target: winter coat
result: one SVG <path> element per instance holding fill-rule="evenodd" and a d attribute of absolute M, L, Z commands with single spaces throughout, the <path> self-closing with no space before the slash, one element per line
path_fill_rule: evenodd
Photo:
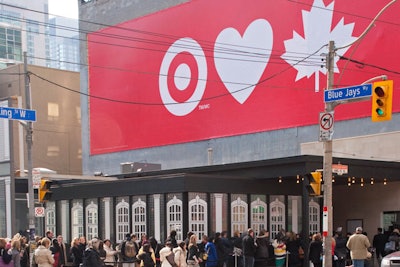
<path fill-rule="evenodd" d="M 100 258 L 100 256 L 98 252 L 94 249 L 93 248 L 89 248 L 84 251 L 83 260 L 83 267 L 96 267 L 103 266 L 103 264 Z"/>
<path fill-rule="evenodd" d="M 322 247 L 322 241 L 318 240 L 313 240 L 315 241 L 311 241 L 309 248 L 309 257 L 308 257 L 311 262 L 315 264 L 320 264 L 321 262 L 321 258 L 323 250 Z"/>
<path fill-rule="evenodd" d="M 367 258 L 368 250 L 369 246 L 370 248 L 370 243 L 367 236 L 364 235 L 359 233 L 358 233 L 351 235 L 347 243 L 347 246 L 350 251 L 351 258 L 356 260 L 358 259 L 363 260 Z"/>
<path fill-rule="evenodd" d="M 53 263 L 55 262 L 51 252 L 50 249 L 49 249 L 42 245 L 40 245 L 35 251 L 35 261 L 38 265 L 38 267 L 53 267 Z"/>
<path fill-rule="evenodd" d="M 246 235 L 243 239 L 242 243 L 243 245 L 243 255 L 247 257 L 253 257 L 255 256 L 256 248 L 254 241 L 254 238 L 250 235 Z"/>
<path fill-rule="evenodd" d="M 170 254 L 172 250 L 171 249 L 171 248 L 167 246 L 163 248 L 160 251 L 160 255 L 161 267 L 172 267 L 170 263 L 168 261 L 166 257 Z"/>
<path fill-rule="evenodd" d="M 187 266 L 186 262 L 187 256 L 187 251 L 183 251 L 183 250 L 179 245 L 178 247 L 173 249 L 173 250 L 175 257 L 174 259 L 176 264 L 179 266 L 177 267 L 185 267 Z"/>
<path fill-rule="evenodd" d="M 256 246 L 257 244 L 256 250 L 255 259 L 268 259 L 269 257 L 269 248 L 270 242 L 268 236 L 264 235 L 262 236 L 258 236 L 256 239 Z"/>

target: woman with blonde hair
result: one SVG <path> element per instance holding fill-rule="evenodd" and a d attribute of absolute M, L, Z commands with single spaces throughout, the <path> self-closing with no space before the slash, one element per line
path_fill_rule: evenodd
<path fill-rule="evenodd" d="M 72 255 L 73 263 L 73 267 L 79 267 L 79 266 L 82 262 L 83 255 L 82 251 L 79 247 L 80 243 L 79 241 L 80 241 L 78 237 L 76 237 L 71 241 L 70 254 Z"/>
<path fill-rule="evenodd" d="M 21 253 L 21 247 L 20 240 L 18 239 L 13 239 L 11 242 L 11 251 L 12 259 L 14 263 L 14 267 L 21 267 L 20 261 L 21 259 L 20 251 Z"/>
<path fill-rule="evenodd" d="M 55 262 L 51 252 L 49 248 L 50 246 L 50 241 L 48 238 L 44 238 L 41 240 L 41 244 L 35 251 L 35 261 L 38 265 L 38 267 L 53 267 L 53 263 Z"/>
<path fill-rule="evenodd" d="M 200 252 L 199 249 L 197 245 L 197 236 L 196 234 L 192 234 L 190 238 L 188 248 L 188 252 L 187 263 L 189 267 L 199 267 L 199 263 L 202 262 L 202 261 L 199 256 L 200 256 Z"/>

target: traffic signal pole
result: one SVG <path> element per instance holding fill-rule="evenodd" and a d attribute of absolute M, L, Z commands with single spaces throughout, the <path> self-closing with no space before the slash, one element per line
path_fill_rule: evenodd
<path fill-rule="evenodd" d="M 25 127 L 26 131 L 27 156 L 28 186 L 28 212 L 29 234 L 30 240 L 34 240 L 35 232 L 35 226 L 34 199 L 33 178 L 33 174 L 32 151 L 32 131 L 33 133 L 32 126 L 32 122 L 28 121 Z M 28 53 L 24 52 L 24 62 L 25 84 L 25 101 L 26 109 L 31 109 L 31 101 L 30 82 L 30 78 L 28 73 L 27 62 L 27 54 Z"/>
<path fill-rule="evenodd" d="M 324 139 L 323 147 L 324 145 L 323 166 L 324 192 L 323 204 L 324 202 L 324 216 L 327 216 L 327 220 L 323 220 L 323 226 L 324 246 L 324 260 L 323 262 L 325 267 L 332 267 L 332 240 L 333 226 L 332 191 L 332 159 L 333 155 L 332 148 L 332 138 Z M 334 65 L 334 60 L 335 48 L 334 41 L 329 41 L 329 51 L 327 57 L 327 86 L 326 90 L 333 89 Z M 325 104 L 325 113 L 333 112 L 335 104 L 329 102 Z M 327 225 L 324 225 L 326 223 L 327 221 Z"/>

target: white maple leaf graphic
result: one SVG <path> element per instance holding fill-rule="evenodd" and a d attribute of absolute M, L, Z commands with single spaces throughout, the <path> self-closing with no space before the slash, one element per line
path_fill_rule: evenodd
<path fill-rule="evenodd" d="M 320 60 L 326 58 L 319 55 L 308 57 L 308 56 L 313 54 L 330 41 L 334 41 L 336 47 L 346 46 L 357 38 L 352 36 L 354 23 L 344 25 L 344 18 L 341 19 L 331 32 L 334 3 L 333 2 L 327 6 L 324 5 L 323 0 L 315 0 L 310 11 L 302 10 L 302 15 L 304 31 L 304 38 L 294 31 L 293 32 L 293 38 L 284 41 L 286 51 L 281 57 L 289 64 L 296 68 L 298 72 L 296 77 L 296 81 L 304 77 L 310 78 L 315 73 L 315 91 L 319 92 L 319 72 L 326 74 L 326 68 L 321 68 L 321 65 L 326 65 Z M 335 57 L 334 62 L 334 71 L 339 72 L 337 65 L 338 57 Z M 342 49 L 343 55 L 350 47 Z"/>

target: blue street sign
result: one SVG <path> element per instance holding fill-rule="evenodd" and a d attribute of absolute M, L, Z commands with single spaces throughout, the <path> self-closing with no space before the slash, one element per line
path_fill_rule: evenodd
<path fill-rule="evenodd" d="M 372 84 L 362 84 L 364 85 L 360 85 L 349 87 L 341 88 L 326 90 L 324 92 L 324 102 L 328 102 L 337 101 L 347 100 L 359 98 L 368 97 L 372 95 Z"/>
<path fill-rule="evenodd" d="M 36 121 L 36 111 L 34 110 L 22 109 L 7 107 L 0 107 L 0 118 L 10 119 L 13 120 L 32 121 Z"/>

